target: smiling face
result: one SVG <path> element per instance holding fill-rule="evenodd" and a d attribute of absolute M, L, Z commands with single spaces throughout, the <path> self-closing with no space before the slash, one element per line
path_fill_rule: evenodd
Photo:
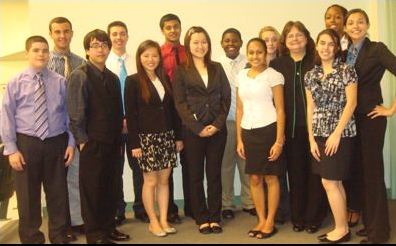
<path fill-rule="evenodd" d="M 354 43 L 362 40 L 366 37 L 369 26 L 369 25 L 365 17 L 362 13 L 355 13 L 350 15 L 346 21 L 345 31 L 346 31 L 348 35 Z"/>
<path fill-rule="evenodd" d="M 248 44 L 247 51 L 247 59 L 252 69 L 256 69 L 258 70 L 263 68 L 266 67 L 266 50 L 264 46 L 260 42 L 256 41 L 253 41 Z"/>
<path fill-rule="evenodd" d="M 162 30 L 162 32 L 165 37 L 165 41 L 168 43 L 178 44 L 180 42 L 181 28 L 179 21 L 175 20 L 168 20 L 170 21 L 165 21 Z"/>
<path fill-rule="evenodd" d="M 297 27 L 293 26 L 290 30 L 290 31 L 286 36 L 286 47 L 289 49 L 290 53 L 298 53 L 305 52 L 306 47 L 307 43 L 307 38 L 304 34 L 304 33 L 300 31 Z"/>
<path fill-rule="evenodd" d="M 239 55 L 240 49 L 242 45 L 242 41 L 237 34 L 232 32 L 229 32 L 225 34 L 221 42 L 221 45 L 224 50 L 227 57 L 231 59 L 234 59 Z"/>
<path fill-rule="evenodd" d="M 51 25 L 51 29 L 49 34 L 52 39 L 53 39 L 55 47 L 56 50 L 60 50 L 61 51 L 70 49 L 70 46 L 71 40 L 73 36 L 73 32 L 69 23 L 65 22 L 66 23 L 52 23 Z"/>
<path fill-rule="evenodd" d="M 127 42 L 129 38 L 127 31 L 124 27 L 120 26 L 112 26 L 109 31 L 109 35 L 112 45 L 112 49 L 118 50 L 125 51 L 127 43 Z"/>
<path fill-rule="evenodd" d="M 325 25 L 327 29 L 332 29 L 336 31 L 339 35 L 343 34 L 344 30 L 344 17 L 340 8 L 336 7 L 332 7 L 326 12 L 325 17 Z"/>
<path fill-rule="evenodd" d="M 321 58 L 322 62 L 330 62 L 334 60 L 337 49 L 336 44 L 330 35 L 326 34 L 322 34 L 319 38 L 316 47 L 316 49 L 320 58 Z"/>
<path fill-rule="evenodd" d="M 272 55 L 276 54 L 277 51 L 279 46 L 279 38 L 275 32 L 271 31 L 264 31 L 263 33 L 262 31 L 260 38 L 265 41 L 267 48 L 267 53 L 268 55 Z"/>
<path fill-rule="evenodd" d="M 88 50 L 86 50 L 86 53 L 89 57 L 89 61 L 101 67 L 105 65 L 105 63 L 110 51 L 108 42 L 102 42 L 94 38 L 95 39 L 91 40 L 90 45 Z"/>
<path fill-rule="evenodd" d="M 49 59 L 49 48 L 47 44 L 43 42 L 33 42 L 30 47 L 26 54 L 30 66 L 37 70 L 40 70 L 46 67 L 48 63 Z"/>
<path fill-rule="evenodd" d="M 155 70 L 158 66 L 160 62 L 160 55 L 157 48 L 155 47 L 148 47 L 140 56 L 140 60 L 143 67 L 146 71 L 146 72 L 150 73 L 155 72 Z"/>
<path fill-rule="evenodd" d="M 209 47 L 208 41 L 204 33 L 202 32 L 198 32 L 191 35 L 190 46 L 190 51 L 193 58 L 200 59 L 204 59 L 204 58 L 208 51 Z"/>

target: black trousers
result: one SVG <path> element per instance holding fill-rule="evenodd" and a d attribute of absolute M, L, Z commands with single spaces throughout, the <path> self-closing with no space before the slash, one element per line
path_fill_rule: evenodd
<path fill-rule="evenodd" d="M 131 150 L 133 148 L 129 147 L 127 134 L 123 134 L 122 139 L 122 155 L 120 159 L 120 163 L 118 167 L 119 169 L 117 174 L 118 178 L 116 179 L 117 183 L 118 191 L 118 202 L 117 211 L 116 215 L 121 216 L 125 215 L 126 203 L 124 200 L 123 181 L 123 176 L 124 164 L 125 160 L 124 156 L 125 150 L 127 157 L 129 166 L 132 170 L 133 177 L 133 183 L 134 195 L 135 199 L 133 205 L 133 210 L 135 214 L 140 214 L 145 212 L 142 200 L 143 178 L 143 174 L 137 162 L 137 159 L 132 157 Z"/>
<path fill-rule="evenodd" d="M 227 135 L 227 131 L 225 127 L 214 135 L 206 138 L 202 138 L 187 129 L 184 129 L 184 142 L 186 158 L 187 159 L 190 183 L 190 196 L 193 215 L 198 225 L 210 222 L 220 222 L 221 218 L 222 198 L 221 173 L 221 167 Z M 207 201 L 206 201 L 203 181 L 205 172 L 206 172 L 207 186 Z"/>
<path fill-rule="evenodd" d="M 45 239 L 44 234 L 39 231 L 42 222 L 41 213 L 41 184 L 43 184 L 46 199 L 48 214 L 48 218 L 49 238 L 51 243 L 60 243 L 64 241 L 67 222 L 67 200 L 67 189 L 66 172 L 64 156 L 67 145 L 68 137 L 66 133 L 55 137 L 48 138 L 43 141 L 38 138 L 21 134 L 17 134 L 17 145 L 25 160 L 24 170 L 15 172 L 15 183 L 17 198 L 19 218 L 19 233 L 20 239 L 23 244 L 45 243 Z"/>
<path fill-rule="evenodd" d="M 107 144 L 92 140 L 88 140 L 80 154 L 80 191 L 82 214 L 86 233 L 87 243 L 92 243 L 100 239 L 105 239 L 108 235 L 115 227 L 115 218 L 117 207 L 118 195 L 117 179 L 119 178 L 117 174 L 118 166 L 121 156 L 121 146 L 118 144 Z"/>
<path fill-rule="evenodd" d="M 182 183 L 183 187 L 184 205 L 184 213 L 188 215 L 192 215 L 191 201 L 190 194 L 190 184 L 189 171 L 186 154 L 185 150 L 183 149 L 180 153 L 180 161 L 182 169 Z"/>
<path fill-rule="evenodd" d="M 363 172 L 363 197 L 364 201 L 363 210 L 363 222 L 368 234 L 368 240 L 375 242 L 384 242 L 388 240 L 390 236 L 390 230 L 388 206 L 386 188 L 384 179 L 383 149 L 387 120 L 385 117 L 379 117 L 372 119 L 363 114 L 357 114 L 356 116 L 358 148 L 359 147 L 358 153 L 360 153 L 358 161 Z"/>
<path fill-rule="evenodd" d="M 300 127 L 296 129 L 294 139 L 290 136 L 286 136 L 286 153 L 290 192 L 290 198 L 291 220 L 294 225 L 303 225 L 307 227 L 320 225 L 326 216 L 328 209 L 328 204 L 327 197 L 321 182 L 321 177 L 312 173 L 311 168 L 309 140 L 307 131 L 305 127 Z"/>
<path fill-rule="evenodd" d="M 355 212 L 361 213 L 363 205 L 363 192 L 362 188 L 363 184 L 362 171 L 360 159 L 361 153 L 360 141 L 355 138 L 355 143 L 353 148 L 353 152 L 352 159 L 350 165 L 349 175 L 348 179 L 344 180 L 343 183 L 345 189 L 347 200 L 347 207 L 350 211 Z"/>

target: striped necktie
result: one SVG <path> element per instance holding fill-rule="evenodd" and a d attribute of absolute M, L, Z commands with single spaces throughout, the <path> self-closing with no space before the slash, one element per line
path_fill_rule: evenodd
<path fill-rule="evenodd" d="M 72 69 L 69 57 L 66 54 L 64 57 L 63 55 L 64 65 L 64 76 L 67 80 L 68 79 L 72 71 Z"/>
<path fill-rule="evenodd" d="M 227 119 L 230 120 L 235 121 L 236 107 L 236 80 L 238 72 L 237 61 L 235 60 L 231 60 L 230 63 L 230 67 L 231 67 L 229 75 L 230 76 L 229 81 L 231 89 L 231 99 L 232 97 L 229 113 Z"/>
<path fill-rule="evenodd" d="M 35 80 L 38 82 L 34 94 L 34 116 L 35 120 L 34 129 L 36 133 L 36 136 L 43 140 L 47 137 L 49 133 L 48 126 L 48 121 L 47 108 L 46 99 L 45 88 L 42 77 L 43 76 L 40 72 L 35 75 Z"/>

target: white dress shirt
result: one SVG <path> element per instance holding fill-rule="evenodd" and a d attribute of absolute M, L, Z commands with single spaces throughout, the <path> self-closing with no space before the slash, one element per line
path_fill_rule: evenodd
<path fill-rule="evenodd" d="M 224 56 L 220 57 L 219 61 L 222 65 L 225 72 L 230 83 L 231 91 L 231 104 L 227 120 L 235 121 L 236 107 L 236 79 L 239 72 L 244 69 L 247 63 L 247 58 L 241 53 L 233 60 L 224 55 Z"/>
<path fill-rule="evenodd" d="M 111 51 L 106 61 L 106 66 L 107 68 L 118 76 L 120 75 L 121 67 L 121 63 L 119 60 L 119 58 L 123 59 L 124 61 L 128 76 L 135 73 L 137 71 L 134 57 L 132 56 L 128 53 L 126 53 L 120 57 L 117 55 L 112 51 Z"/>
<path fill-rule="evenodd" d="M 238 89 L 239 96 L 243 105 L 243 114 L 241 122 L 241 127 L 244 129 L 251 129 L 263 127 L 277 121 L 276 110 L 273 101 L 272 87 L 285 84 L 283 75 L 272 68 L 268 68 L 254 78 L 247 77 L 249 69 L 244 69 L 238 74 L 236 86 Z"/>

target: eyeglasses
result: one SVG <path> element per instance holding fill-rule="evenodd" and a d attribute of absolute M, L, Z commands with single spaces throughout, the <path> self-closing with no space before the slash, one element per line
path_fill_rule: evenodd
<path fill-rule="evenodd" d="M 109 48 L 109 46 L 107 42 L 103 42 L 105 43 L 94 43 L 90 45 L 90 48 L 94 49 L 98 49 L 101 48 L 105 49 Z"/>
<path fill-rule="evenodd" d="M 294 38 L 299 39 L 305 36 L 303 35 L 305 34 L 298 32 L 295 34 L 289 34 L 285 37 L 288 39 L 296 39 Z"/>

